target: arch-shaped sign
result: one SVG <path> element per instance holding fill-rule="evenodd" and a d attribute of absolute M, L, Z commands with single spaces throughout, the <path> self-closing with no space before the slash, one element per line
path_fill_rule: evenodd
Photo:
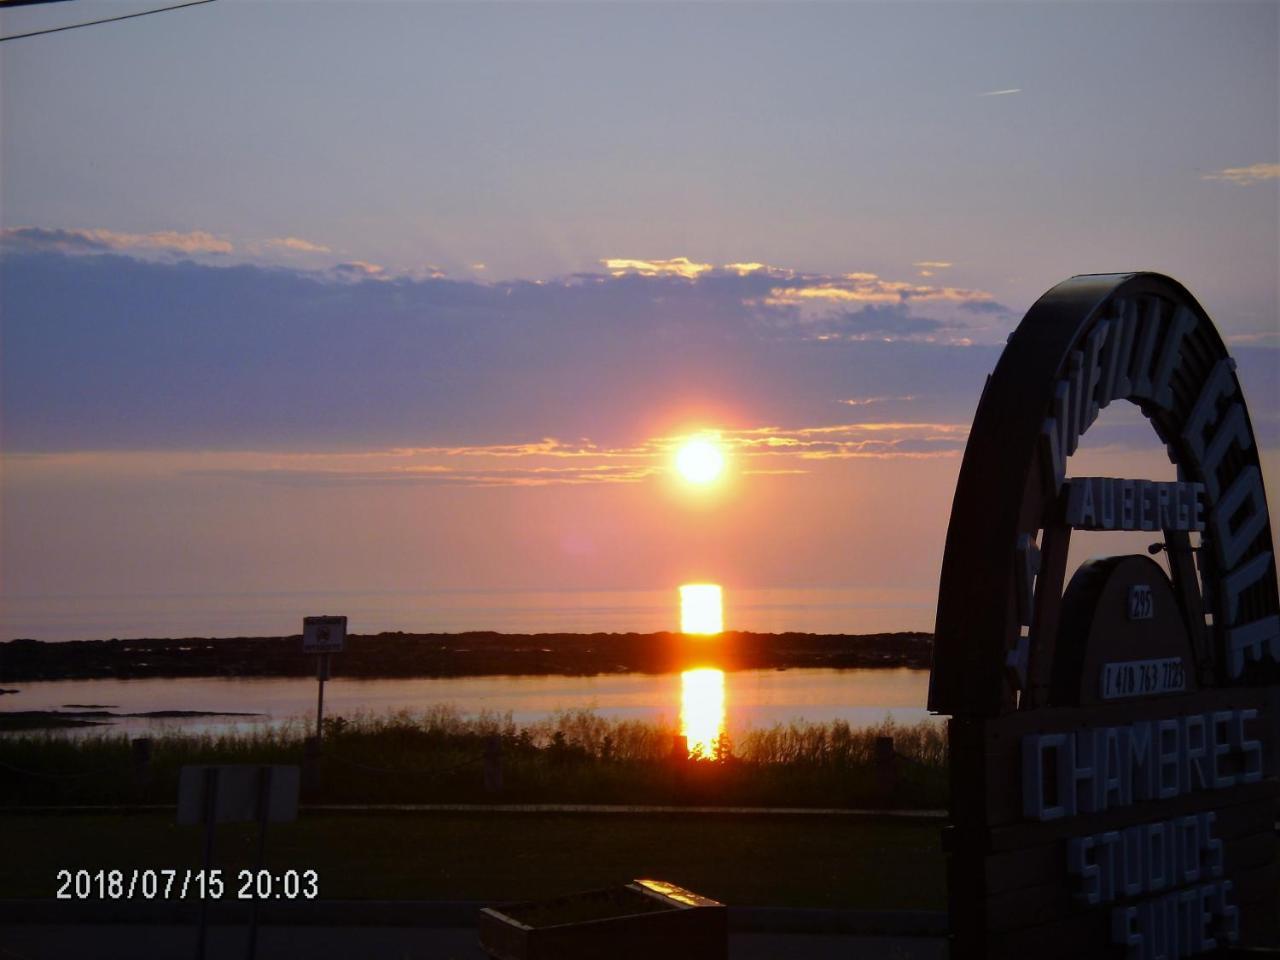
<path fill-rule="evenodd" d="M 1257 449 L 1233 361 L 1205 312 L 1179 283 L 1156 273 L 1078 276 L 1051 289 L 1033 306 L 1012 336 L 982 394 L 961 467 L 944 555 L 928 706 L 948 715 L 951 776 L 948 868 L 953 958 L 1116 958 L 1154 960 L 1210 953 L 1232 944 L 1273 945 L 1278 935 L 1275 898 L 1280 879 L 1274 823 L 1280 789 L 1280 611 L 1270 526 Z M 1067 476 L 1067 460 L 1102 408 L 1120 399 L 1139 404 L 1177 468 L 1176 481 Z M 1162 539 L 1170 574 L 1147 556 L 1110 557 L 1083 565 L 1063 592 L 1072 530 L 1147 530 Z"/>
<path fill-rule="evenodd" d="M 1213 685 L 1273 683 L 1280 679 L 1280 609 L 1269 519 L 1256 445 L 1234 365 L 1215 326 L 1188 291 L 1173 279 L 1152 273 L 1081 275 L 1057 285 L 1037 301 L 1014 332 L 983 392 L 962 462 L 944 553 L 929 698 L 930 710 L 953 715 L 990 716 L 1047 702 L 1071 528 L 1164 530 L 1177 593 L 1192 632 L 1198 678 Z M 1139 404 L 1178 467 L 1179 483 L 1065 477 L 1065 462 L 1102 408 L 1121 398 Z M 1189 533 L 1200 531 L 1201 547 L 1193 557 Z"/>

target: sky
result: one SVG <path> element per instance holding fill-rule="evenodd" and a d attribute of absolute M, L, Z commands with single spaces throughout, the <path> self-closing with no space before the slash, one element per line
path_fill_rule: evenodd
<path fill-rule="evenodd" d="M 1280 10 L 1275 3 L 439 4 L 219 1 L 198 7 L 0 44 L 0 639 L 294 631 L 302 614 L 359 609 L 351 628 L 673 629 L 675 585 L 695 579 L 725 584 L 727 626 L 748 629 L 930 629 L 951 494 L 979 391 L 1011 329 L 1041 293 L 1072 274 L 1152 269 L 1180 279 L 1210 312 L 1237 356 L 1274 504 L 1280 417 Z M 1072 472 L 1161 477 L 1171 469 L 1137 412 L 1111 408 L 1087 435 Z M 0 12 L 0 37 L 148 8 L 133 1 L 79 0 Z M 725 480 L 703 491 L 680 482 L 670 465 L 682 437 L 716 433 L 728 454 Z M 1135 546 L 1101 533 L 1076 545 L 1076 559 Z"/>

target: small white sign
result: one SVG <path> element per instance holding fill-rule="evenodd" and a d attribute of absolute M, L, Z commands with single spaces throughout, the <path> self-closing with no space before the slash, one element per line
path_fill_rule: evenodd
<path fill-rule="evenodd" d="M 1108 663 L 1103 666 L 1101 681 L 1101 697 L 1106 700 L 1178 692 L 1186 689 L 1185 671 L 1182 657 Z"/>
<path fill-rule="evenodd" d="M 303 643 L 303 653 L 334 653 L 343 651 L 345 642 L 347 620 L 346 616 L 314 616 L 304 618 Z"/>
<path fill-rule="evenodd" d="M 1152 619 L 1154 615 L 1154 605 L 1151 585 L 1139 584 L 1130 586 L 1128 596 L 1128 620 L 1139 620 Z"/>

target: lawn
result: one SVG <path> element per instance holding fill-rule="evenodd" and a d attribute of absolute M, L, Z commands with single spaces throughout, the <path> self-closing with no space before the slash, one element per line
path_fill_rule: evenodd
<path fill-rule="evenodd" d="M 857 817 L 676 814 L 349 813 L 304 815 L 298 822 L 270 827 L 266 863 L 271 870 L 317 870 L 321 899 L 488 900 L 535 898 L 616 884 L 636 877 L 657 877 L 733 905 L 871 909 L 945 909 L 944 873 L 938 821 Z M 0 898 L 52 898 L 58 869 L 199 867 L 203 828 L 174 825 L 172 813 L 93 814 L 0 815 L 6 850 L 0 864 Z M 218 829 L 216 865 L 230 872 L 255 864 L 256 828 L 226 824 Z"/>

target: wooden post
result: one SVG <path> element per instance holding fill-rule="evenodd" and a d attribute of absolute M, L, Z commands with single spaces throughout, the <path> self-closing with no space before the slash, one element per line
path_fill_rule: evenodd
<path fill-rule="evenodd" d="M 319 760 L 319 742 L 317 737 L 308 737 L 304 740 L 303 751 L 302 774 L 302 790 L 309 797 L 313 798 L 318 794 L 321 783 Z"/>
<path fill-rule="evenodd" d="M 672 738 L 670 758 L 672 762 L 681 765 L 689 759 L 688 737 L 682 734 L 674 734 Z"/>
<path fill-rule="evenodd" d="M 134 738 L 131 742 L 133 779 L 135 791 L 140 796 L 150 783 L 151 775 L 152 741 L 150 737 Z"/>
<path fill-rule="evenodd" d="M 874 750 L 875 772 L 875 787 L 877 796 L 881 802 L 889 801 L 896 789 L 898 780 L 898 760 L 894 747 L 894 739 L 890 736 L 878 736 L 875 741 Z"/>
<path fill-rule="evenodd" d="M 494 735 L 487 739 L 484 756 L 483 774 L 484 782 L 484 788 L 487 793 L 499 793 L 503 790 L 502 750 L 501 737 Z"/>
<path fill-rule="evenodd" d="M 251 882 L 254 886 L 251 892 L 251 921 L 246 955 L 249 960 L 255 960 L 256 954 L 258 923 L 258 909 L 259 899 L 256 888 L 258 877 L 265 865 L 265 846 L 271 791 L 272 767 L 267 765 L 259 767 L 258 775 L 257 815 L 259 826 L 257 865 Z"/>
<path fill-rule="evenodd" d="M 203 815 L 205 826 L 205 838 L 203 856 L 203 882 L 196 887 L 200 897 L 200 913 L 199 930 L 196 948 L 196 960 L 204 960 L 206 949 L 207 921 L 209 896 L 207 887 L 213 861 L 213 849 L 217 817 L 218 771 L 217 767 L 211 766 L 204 769 L 203 800 Z"/>

